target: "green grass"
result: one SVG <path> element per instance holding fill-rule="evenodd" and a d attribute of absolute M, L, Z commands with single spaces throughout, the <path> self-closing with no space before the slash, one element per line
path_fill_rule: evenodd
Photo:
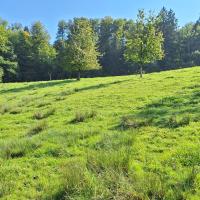
<path fill-rule="evenodd" d="M 137 76 L 109 77 L 103 78 L 83 79 L 79 82 L 74 80 L 69 80 L 46 82 L 0 84 L 0 199 L 8 200 L 23 200 L 27 199 L 40 200 L 115 200 L 169 200 L 180 199 L 196 200 L 200 199 L 200 67 L 191 68 L 145 75 L 142 80 Z"/>

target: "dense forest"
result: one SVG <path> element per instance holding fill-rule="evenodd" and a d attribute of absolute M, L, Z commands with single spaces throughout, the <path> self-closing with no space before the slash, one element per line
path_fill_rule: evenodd
<path fill-rule="evenodd" d="M 70 78 L 76 76 L 81 71 L 81 76 L 88 77 L 102 76 L 123 75 L 132 74 L 138 72 L 138 64 L 127 60 L 124 55 L 126 51 L 127 36 L 133 33 L 138 22 L 130 19 L 114 19 L 111 17 L 106 17 L 102 19 L 97 19 L 75 18 L 69 21 L 61 20 L 58 24 L 57 36 L 53 44 L 50 41 L 50 37 L 44 25 L 40 22 L 33 23 L 30 27 L 21 25 L 20 23 L 10 24 L 1 18 L 0 23 L 0 81 L 6 82 L 25 81 L 33 81 L 57 79 Z M 145 64 L 144 72 L 160 71 L 200 65 L 200 18 L 195 22 L 189 23 L 182 27 L 178 27 L 178 21 L 173 10 L 168 10 L 163 7 L 155 17 L 156 19 L 154 25 L 156 29 L 162 33 L 164 40 L 162 44 L 164 55 L 161 60 Z M 87 53 L 83 52 L 76 45 L 73 41 L 78 41 L 87 48 Z M 75 70 L 75 66 L 78 66 L 78 70 Z M 79 60 L 85 61 L 80 64 Z M 81 42 L 80 38 L 85 38 Z M 96 67 L 86 67 L 90 65 Z"/>

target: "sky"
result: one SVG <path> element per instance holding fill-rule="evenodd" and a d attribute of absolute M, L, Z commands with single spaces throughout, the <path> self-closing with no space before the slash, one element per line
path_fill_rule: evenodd
<path fill-rule="evenodd" d="M 10 23 L 20 22 L 24 25 L 31 25 L 35 21 L 41 21 L 45 26 L 50 34 L 53 42 L 56 36 L 57 26 L 59 20 L 63 19 L 67 20 L 76 17 L 101 18 L 105 16 L 111 16 L 114 18 L 128 18 L 135 19 L 137 14 L 138 9 L 152 10 L 156 13 L 164 6 L 169 9 L 173 9 L 175 12 L 179 22 L 179 26 L 182 26 L 187 23 L 192 21 L 196 21 L 200 16 L 200 0 L 0 0 L 0 17 L 6 20 Z"/>

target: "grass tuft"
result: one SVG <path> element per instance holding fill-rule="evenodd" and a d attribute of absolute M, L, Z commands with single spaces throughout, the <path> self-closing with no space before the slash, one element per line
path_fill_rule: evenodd
<path fill-rule="evenodd" d="M 48 126 L 46 121 L 42 121 L 36 124 L 36 125 L 31 128 L 30 129 L 27 133 L 28 136 L 33 136 L 38 134 L 43 131 L 47 129 Z"/>
<path fill-rule="evenodd" d="M 36 149 L 40 147 L 42 145 L 38 142 L 36 142 L 30 139 L 19 139 L 17 140 L 12 140 L 6 141 L 1 144 L 0 145 L 0 157 L 4 159 L 11 159 L 24 157 L 27 153 L 31 152 Z"/>
<path fill-rule="evenodd" d="M 95 190 L 93 182 L 89 173 L 83 160 L 78 159 L 74 159 L 69 161 L 61 168 L 62 174 L 63 185 L 65 196 L 66 197 L 68 197 L 68 199 L 79 199 L 79 195 L 83 196 L 83 193 L 87 200 L 88 199 L 92 196 Z"/>
<path fill-rule="evenodd" d="M 89 111 L 85 112 L 78 112 L 80 111 L 76 112 L 74 119 L 70 122 L 75 123 L 85 122 L 87 119 L 95 118 L 97 115 L 98 114 L 94 111 L 87 112 Z"/>
<path fill-rule="evenodd" d="M 122 117 L 120 125 L 120 127 L 124 129 L 133 128 L 139 128 L 143 127 L 148 126 L 150 125 L 152 120 L 144 120 L 131 117 L 127 116 L 123 116 L 125 117 Z"/>
<path fill-rule="evenodd" d="M 22 112 L 22 109 L 17 107 L 13 107 L 11 108 L 9 113 L 14 115 L 18 114 Z"/>
<path fill-rule="evenodd" d="M 33 118 L 39 120 L 47 118 L 52 115 L 54 115 L 55 111 L 55 108 L 51 108 L 53 109 L 50 109 L 45 112 L 38 112 L 34 113 Z"/>
<path fill-rule="evenodd" d="M 172 116 L 169 118 L 167 123 L 166 126 L 170 128 L 176 128 L 185 126 L 189 125 L 190 121 L 191 121 L 190 116 L 185 116 L 180 119 L 179 120 L 175 114 L 174 116 Z"/>
<path fill-rule="evenodd" d="M 11 108 L 8 104 L 5 103 L 5 104 L 0 105 L 0 114 L 2 114 L 2 115 L 9 112 Z"/>

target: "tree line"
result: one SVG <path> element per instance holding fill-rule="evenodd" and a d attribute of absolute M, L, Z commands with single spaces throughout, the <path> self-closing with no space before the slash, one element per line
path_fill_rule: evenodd
<path fill-rule="evenodd" d="M 168 10 L 163 7 L 157 15 L 150 14 L 146 16 L 142 10 L 138 13 L 137 20 L 106 17 L 99 19 L 75 18 L 69 21 L 61 20 L 58 24 L 57 36 L 53 44 L 51 44 L 49 35 L 44 25 L 40 22 L 33 23 L 30 27 L 26 26 L 23 27 L 20 23 L 9 24 L 4 20 L 0 19 L 0 81 L 8 82 L 17 81 L 33 81 L 59 79 L 77 77 L 79 80 L 81 76 L 86 77 L 122 75 L 126 75 L 140 72 L 141 76 L 144 71 L 147 72 L 160 71 L 200 65 L 200 18 L 195 22 L 189 23 L 182 27 L 178 27 L 178 21 L 173 10 Z"/>

